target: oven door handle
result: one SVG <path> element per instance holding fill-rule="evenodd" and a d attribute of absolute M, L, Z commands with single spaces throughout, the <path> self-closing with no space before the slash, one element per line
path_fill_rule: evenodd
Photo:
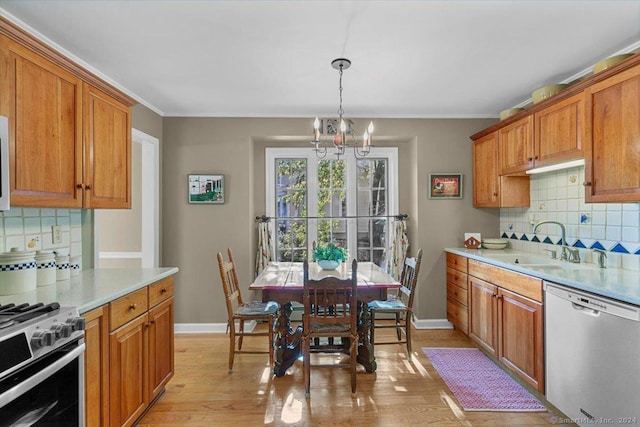
<path fill-rule="evenodd" d="M 0 395 L 0 407 L 3 407 L 31 389 L 47 379 L 68 364 L 83 354 L 86 348 L 85 344 L 81 343 L 71 351 L 53 363 L 22 382 L 16 385 Z"/>

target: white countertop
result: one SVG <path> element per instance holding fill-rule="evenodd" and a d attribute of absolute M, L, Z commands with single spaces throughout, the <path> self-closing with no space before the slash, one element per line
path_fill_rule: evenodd
<path fill-rule="evenodd" d="M 83 270 L 79 276 L 72 277 L 68 280 L 58 281 L 54 284 L 36 288 L 36 290 L 12 295 L 0 296 L 0 304 L 17 303 L 46 303 L 57 302 L 63 307 L 77 307 L 80 313 L 84 313 L 107 303 L 129 293 L 137 290 L 157 281 L 177 273 L 179 268 L 173 267 L 165 268 L 117 269 L 95 269 Z"/>
<path fill-rule="evenodd" d="M 455 248 L 445 248 L 445 251 L 487 263 L 563 285 L 640 306 L 640 272 L 615 268 L 599 268 L 593 264 L 569 264 L 565 261 L 558 261 L 548 260 L 549 266 L 540 265 L 530 266 L 516 264 L 505 259 L 511 255 L 515 258 L 519 255 L 544 259 L 543 255 L 535 254 L 511 249 L 499 250 Z M 556 267 L 563 265 L 569 268 L 565 269 Z"/>

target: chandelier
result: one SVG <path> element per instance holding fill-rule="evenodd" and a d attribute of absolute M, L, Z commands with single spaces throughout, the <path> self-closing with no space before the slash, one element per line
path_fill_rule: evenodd
<path fill-rule="evenodd" d="M 359 141 L 353 129 L 353 121 L 343 118 L 342 93 L 343 92 L 342 81 L 343 71 L 347 69 L 351 66 L 351 60 L 343 58 L 339 58 L 331 61 L 331 66 L 335 69 L 339 71 L 339 106 L 337 119 L 326 119 L 326 130 L 327 138 L 323 139 L 320 138 L 323 121 L 316 117 L 313 124 L 313 140 L 309 142 L 314 145 L 313 149 L 319 159 L 324 159 L 328 153 L 329 140 L 336 149 L 335 154 L 338 159 L 345 154 L 346 147 L 352 147 L 356 158 L 361 159 L 370 153 L 371 143 L 371 136 L 374 130 L 373 122 L 371 122 Z"/>

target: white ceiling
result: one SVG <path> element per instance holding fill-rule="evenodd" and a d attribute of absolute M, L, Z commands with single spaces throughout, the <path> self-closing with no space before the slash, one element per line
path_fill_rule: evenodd
<path fill-rule="evenodd" d="M 270 117 L 304 117 L 335 115 L 338 105 L 338 72 L 329 65 L 334 58 L 347 57 L 354 63 L 343 75 L 344 115 L 354 117 L 496 117 L 499 111 L 527 102 L 533 89 L 579 76 L 599 60 L 619 52 L 640 49 L 640 0 L 570 1 L 264 1 L 38 0 L 0 0 L 0 13 L 59 48 L 163 116 Z"/>

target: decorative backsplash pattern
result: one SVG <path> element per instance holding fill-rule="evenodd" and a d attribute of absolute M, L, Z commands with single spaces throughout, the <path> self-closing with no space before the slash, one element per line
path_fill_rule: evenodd
<path fill-rule="evenodd" d="M 81 209 L 20 208 L 13 208 L 8 211 L 0 212 L 0 252 L 5 252 L 14 247 L 24 250 L 59 250 L 63 252 L 68 251 L 70 256 L 82 256 Z M 62 242 L 58 244 L 52 244 L 52 228 L 55 224 L 61 227 Z"/>
<path fill-rule="evenodd" d="M 567 245 L 580 249 L 582 259 L 589 262 L 594 248 L 608 251 L 608 265 L 623 268 L 640 270 L 640 203 L 585 203 L 584 190 L 584 167 L 575 168 L 531 176 L 531 204 L 529 208 L 503 208 L 500 212 L 500 233 L 501 237 L 510 239 L 510 247 L 539 253 L 550 244 L 559 244 L 561 237 L 560 227 L 552 224 L 542 225 L 533 234 L 533 224 L 547 219 L 557 221 L 565 225 Z"/>

